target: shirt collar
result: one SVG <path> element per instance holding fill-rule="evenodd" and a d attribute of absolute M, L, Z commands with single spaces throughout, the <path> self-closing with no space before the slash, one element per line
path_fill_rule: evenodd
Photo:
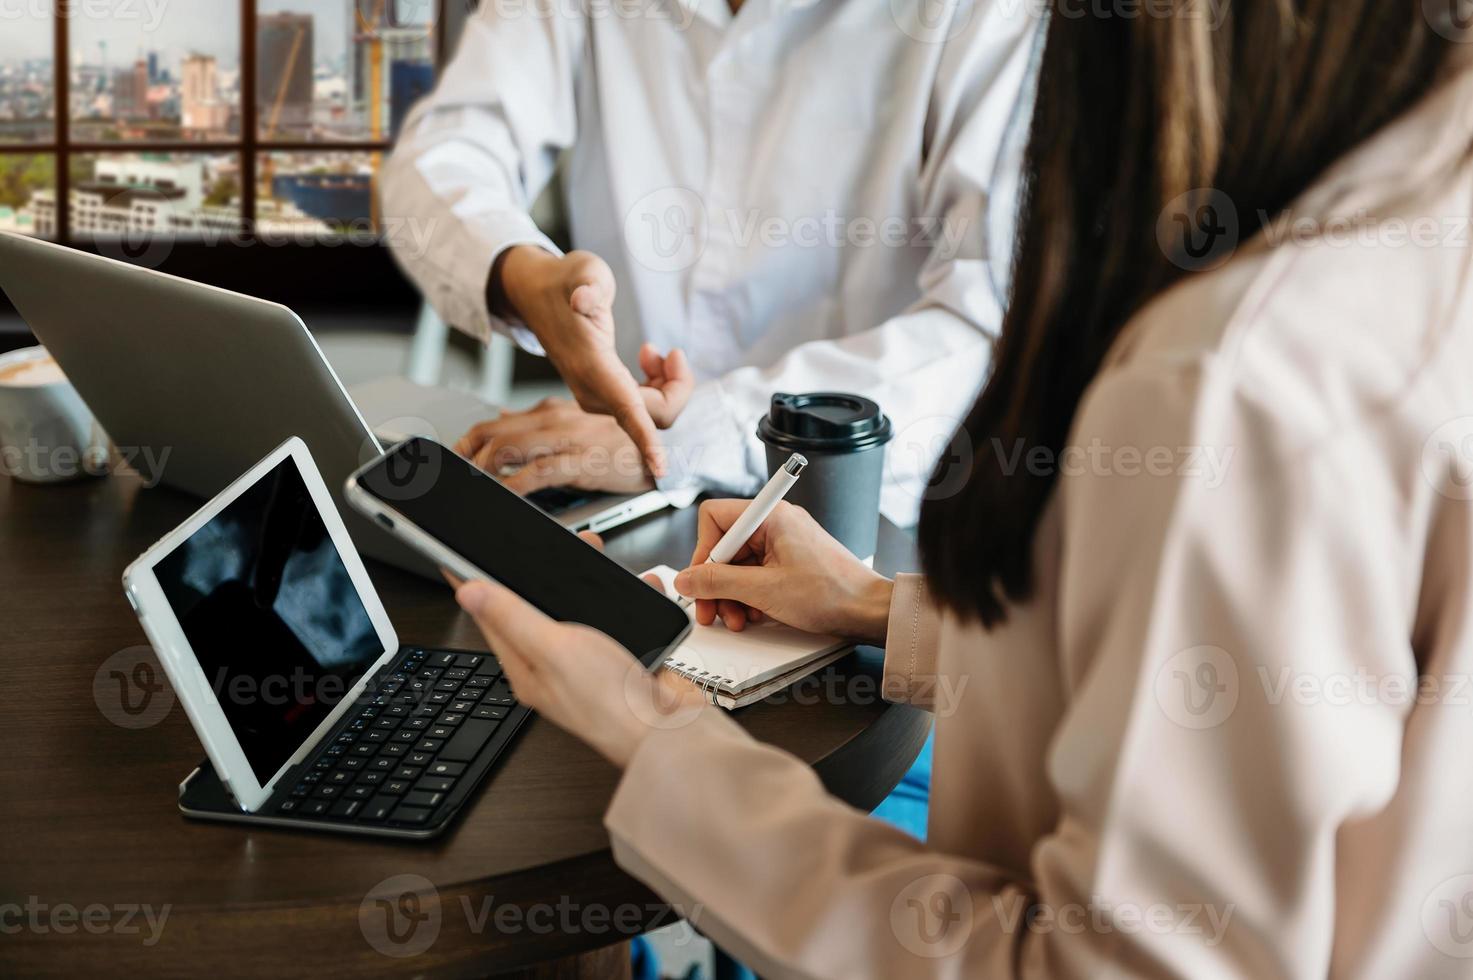
<path fill-rule="evenodd" d="M 680 23 L 687 26 L 695 19 L 699 19 L 716 28 L 724 30 L 732 23 L 733 16 L 727 0 L 669 0 L 680 18 Z"/>

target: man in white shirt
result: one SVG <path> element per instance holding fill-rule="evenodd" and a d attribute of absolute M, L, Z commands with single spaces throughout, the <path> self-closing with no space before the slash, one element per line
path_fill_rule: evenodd
<path fill-rule="evenodd" d="M 433 222 L 429 247 L 395 249 L 401 264 L 446 321 L 485 340 L 495 330 L 550 358 L 576 397 L 477 425 L 457 446 L 487 469 L 529 463 L 508 482 L 523 493 L 554 483 L 628 492 L 650 485 L 750 494 L 767 475 L 755 427 L 775 391 L 841 390 L 873 398 L 893 420 L 898 435 L 889 452 L 883 510 L 900 523 L 913 521 L 936 450 L 972 401 L 1002 315 L 999 300 L 1026 101 L 1020 97 L 1038 17 L 1028 0 L 654 0 L 484 0 L 433 95 L 412 113 L 383 175 L 383 213 Z M 565 255 L 536 227 L 527 212 L 563 157 L 563 177 L 574 252 Z"/>

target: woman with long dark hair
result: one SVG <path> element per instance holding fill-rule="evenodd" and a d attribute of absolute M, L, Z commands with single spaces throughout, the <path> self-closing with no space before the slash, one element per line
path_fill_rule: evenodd
<path fill-rule="evenodd" d="M 625 769 L 606 819 L 618 860 L 763 974 L 818 976 L 1464 976 L 1473 950 L 1473 697 L 1473 247 L 1473 74 L 1450 6 L 1382 0 L 1241 0 L 1221 8 L 1191 0 L 1102 8 L 1062 1 L 1052 15 L 1040 66 L 1009 308 L 992 375 L 937 470 L 919 530 L 926 575 L 884 579 L 851 558 L 796 508 L 779 509 L 734 566 L 701 564 L 742 503 L 715 501 L 702 509 L 700 548 L 676 586 L 734 630 L 759 615 L 886 645 L 886 693 L 936 711 L 935 781 L 925 844 L 842 806 L 799 761 L 755 742 L 718 710 L 654 711 L 671 686 L 633 674 L 630 655 L 599 634 L 549 621 L 497 586 L 472 582 L 457 593 L 500 655 L 520 697 Z"/>

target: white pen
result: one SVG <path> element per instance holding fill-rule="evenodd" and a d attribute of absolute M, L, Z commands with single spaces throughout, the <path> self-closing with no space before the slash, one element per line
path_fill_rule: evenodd
<path fill-rule="evenodd" d="M 792 487 L 807 464 L 806 457 L 794 452 L 720 539 L 710 553 L 706 561 L 710 563 L 728 563 L 770 515 Z M 685 609 L 694 601 L 688 597 L 680 597 L 677 602 Z"/>

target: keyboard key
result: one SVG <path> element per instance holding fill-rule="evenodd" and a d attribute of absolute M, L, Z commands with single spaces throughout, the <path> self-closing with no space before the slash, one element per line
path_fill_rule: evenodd
<path fill-rule="evenodd" d="M 448 739 L 453 735 L 455 730 L 452 726 L 442 725 L 438 725 L 429 729 L 426 734 L 431 738 Z"/>
<path fill-rule="evenodd" d="M 397 780 L 407 780 L 412 782 L 421 775 L 422 770 L 417 767 L 405 766 L 401 765 L 394 771 L 393 778 Z"/>
<path fill-rule="evenodd" d="M 332 772 L 327 776 L 326 783 L 334 785 L 340 785 L 348 783 L 353 780 L 353 774 L 349 771 L 340 769 Z"/>
<path fill-rule="evenodd" d="M 447 680 L 464 680 L 471 676 L 471 670 L 457 667 L 446 670 L 442 677 Z"/>
<path fill-rule="evenodd" d="M 427 752 L 414 751 L 404 758 L 404 763 L 408 765 L 421 766 L 427 765 L 433 758 L 432 754 Z"/>
<path fill-rule="evenodd" d="M 437 682 L 434 686 L 434 691 L 441 692 L 454 693 L 460 690 L 461 685 L 459 681 L 444 680 Z"/>
<path fill-rule="evenodd" d="M 374 723 L 374 728 L 391 731 L 397 728 L 400 720 L 396 717 L 386 717 L 377 719 Z"/>
<path fill-rule="evenodd" d="M 378 750 L 376 744 L 369 742 L 363 742 L 354 746 L 352 750 L 353 755 L 365 757 L 370 757 L 376 754 Z"/>
<path fill-rule="evenodd" d="M 346 789 L 345 797 L 352 799 L 365 800 L 370 798 L 376 793 L 376 787 L 364 784 L 357 784 Z"/>
<path fill-rule="evenodd" d="M 485 656 L 476 654 L 459 654 L 454 657 L 454 665 L 457 667 L 474 669 L 482 665 L 487 658 Z"/>
<path fill-rule="evenodd" d="M 339 761 L 339 770 L 345 770 L 354 771 L 362 769 L 366 764 L 367 760 L 359 756 L 348 756 Z"/>
<path fill-rule="evenodd" d="M 415 791 L 407 793 L 403 798 L 404 806 L 420 806 L 432 808 L 440 803 L 445 798 L 443 792 Z"/>
<path fill-rule="evenodd" d="M 379 729 L 364 732 L 362 738 L 365 743 L 372 745 L 388 741 L 389 737 L 389 733 Z"/>
<path fill-rule="evenodd" d="M 443 744 L 443 740 L 426 737 L 422 739 L 414 746 L 416 750 L 429 753 L 437 752 Z"/>
<path fill-rule="evenodd" d="M 453 726 L 457 725 L 464 720 L 465 713 L 447 712 L 440 715 L 438 722 L 439 725 L 448 726 Z"/>
<path fill-rule="evenodd" d="M 452 738 L 447 742 L 439 754 L 445 760 L 467 762 L 473 760 L 485 744 L 492 736 L 498 726 L 498 722 L 473 719 L 463 723 Z"/>
<path fill-rule="evenodd" d="M 387 819 L 397 806 L 398 802 L 397 798 L 390 796 L 378 796 L 371 800 L 359 813 L 359 819 L 365 821 L 380 822 Z"/>
<path fill-rule="evenodd" d="M 308 782 L 300 782 L 291 792 L 292 797 L 303 797 L 309 794 L 312 787 Z"/>
<path fill-rule="evenodd" d="M 319 798 L 328 799 L 337 797 L 341 792 L 341 787 L 337 785 L 327 784 L 323 784 L 316 788 L 313 795 Z"/>
<path fill-rule="evenodd" d="M 397 765 L 397 759 L 390 756 L 379 756 L 369 762 L 369 769 L 384 772 L 392 771 Z"/>
<path fill-rule="evenodd" d="M 447 652 L 431 653 L 425 658 L 425 664 L 431 667 L 446 668 L 454 665 L 456 656 L 455 654 Z"/>
<path fill-rule="evenodd" d="M 299 810 L 302 815 L 317 816 L 326 813 L 330 805 L 328 801 L 324 800 L 312 800 L 303 802 Z"/>
<path fill-rule="evenodd" d="M 406 807 L 400 806 L 393 814 L 391 818 L 394 822 L 417 825 L 427 822 L 430 814 L 430 810 L 414 807 Z"/>
<path fill-rule="evenodd" d="M 418 730 L 411 728 L 404 728 L 394 734 L 390 743 L 401 743 L 408 744 L 413 742 L 419 738 L 420 734 Z"/>
<path fill-rule="evenodd" d="M 452 699 L 452 694 L 444 691 L 437 691 L 429 695 L 425 700 L 426 706 L 442 706 L 449 703 Z"/>
<path fill-rule="evenodd" d="M 404 728 L 412 730 L 422 730 L 430 726 L 430 721 L 428 718 L 417 717 L 407 720 L 404 724 Z"/>
<path fill-rule="evenodd" d="M 299 805 L 300 801 L 296 799 L 289 799 L 282 802 L 278 807 L 278 812 L 283 813 L 291 813 L 296 811 Z"/>
<path fill-rule="evenodd" d="M 476 702 L 469 700 L 455 700 L 449 706 L 449 711 L 462 714 L 469 713 L 475 706 Z"/>
<path fill-rule="evenodd" d="M 501 705 L 481 705 L 473 713 L 473 717 L 477 719 L 488 720 L 499 720 L 505 718 L 509 712 L 509 708 Z"/>
<path fill-rule="evenodd" d="M 499 662 L 495 657 L 487 656 L 482 661 L 474 670 L 474 674 L 491 677 L 495 677 L 501 675 L 501 668 Z"/>
<path fill-rule="evenodd" d="M 410 711 L 409 706 L 401 704 L 395 704 L 384 710 L 383 715 L 387 717 L 403 718 L 408 716 Z"/>
<path fill-rule="evenodd" d="M 363 801 L 355 799 L 345 799 L 338 802 L 330 811 L 331 816 L 342 818 L 353 818 L 363 806 Z"/>
<path fill-rule="evenodd" d="M 409 791 L 413 782 L 406 780 L 391 780 L 384 783 L 379 791 L 383 794 L 390 796 L 400 796 Z"/>
<path fill-rule="evenodd" d="M 473 676 L 464 683 L 464 688 L 470 689 L 483 688 L 489 688 L 493 682 L 493 678 L 488 676 L 478 674 Z"/>
<path fill-rule="evenodd" d="M 376 785 L 382 782 L 386 778 L 386 774 L 381 771 L 366 770 L 361 773 L 358 778 L 359 783 L 367 785 Z"/>
<path fill-rule="evenodd" d="M 382 747 L 382 754 L 385 755 L 395 757 L 403 756 L 409 752 L 409 745 L 405 742 L 395 742 L 391 741 Z"/>
<path fill-rule="evenodd" d="M 425 776 L 415 784 L 415 790 L 444 793 L 450 790 L 454 783 L 454 779 L 443 777 Z"/>
<path fill-rule="evenodd" d="M 461 775 L 465 772 L 466 768 L 465 764 L 454 762 L 437 762 L 429 767 L 428 774 L 435 776 L 452 777 L 457 777 Z"/>
<path fill-rule="evenodd" d="M 495 683 L 481 699 L 482 704 L 491 703 L 512 706 L 515 702 L 509 686 L 504 679 Z"/>

